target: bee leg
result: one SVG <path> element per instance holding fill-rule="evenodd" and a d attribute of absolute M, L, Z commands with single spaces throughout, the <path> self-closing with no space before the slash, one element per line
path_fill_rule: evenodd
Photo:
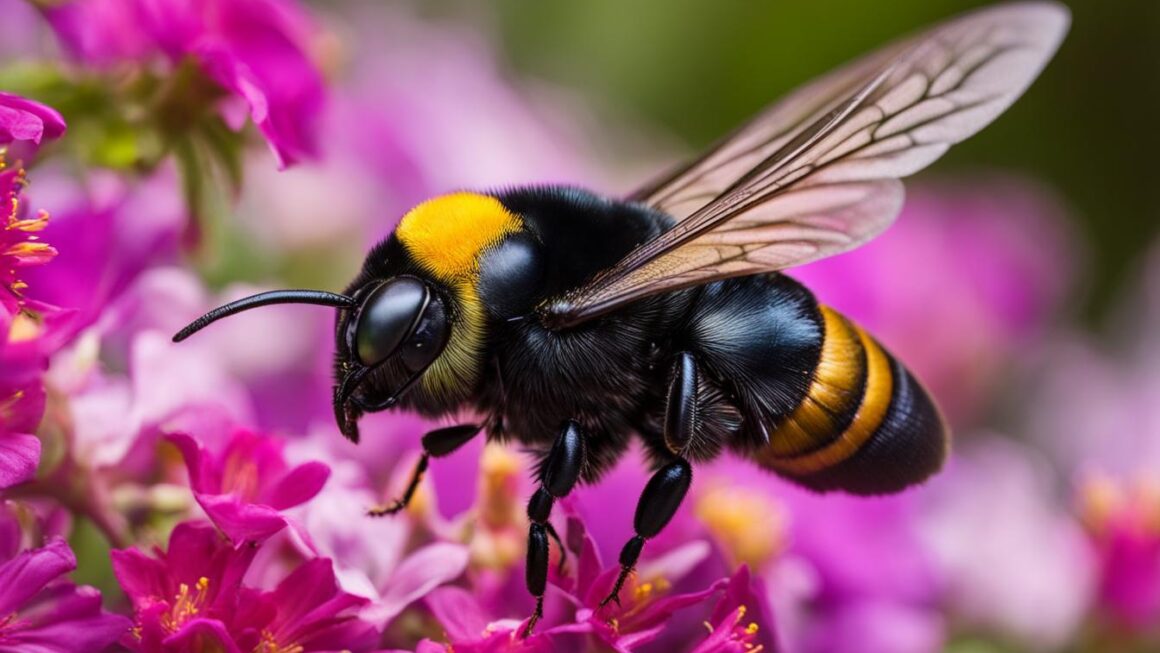
<path fill-rule="evenodd" d="M 699 390 L 699 375 L 695 359 L 691 353 L 683 352 L 678 355 L 673 367 L 666 405 L 666 413 L 664 425 L 664 435 L 666 446 L 674 455 L 682 455 L 693 440 L 700 423 L 701 416 Z"/>
<path fill-rule="evenodd" d="M 600 604 L 601 608 L 613 600 L 619 602 L 618 594 L 628 577 L 632 573 L 646 540 L 658 534 L 671 519 L 684 498 L 691 483 L 692 473 L 690 464 L 682 458 L 678 458 L 660 469 L 650 478 L 640 497 L 634 518 L 634 530 L 636 535 L 626 543 L 620 554 L 619 560 L 621 569 L 611 592 Z"/>
<path fill-rule="evenodd" d="M 433 430 L 424 435 L 422 439 L 423 452 L 413 472 L 403 496 L 386 505 L 374 506 L 367 511 L 367 515 L 375 517 L 394 514 L 405 508 L 411 501 L 427 469 L 430 457 L 440 458 L 453 452 L 477 435 L 480 430 L 479 425 L 467 424 Z"/>
<path fill-rule="evenodd" d="M 569 494 L 578 481 L 585 462 L 585 444 L 583 434 L 575 421 L 567 421 L 552 447 L 541 470 L 541 485 L 529 500 L 527 512 L 530 521 L 526 570 L 526 587 L 536 600 L 535 608 L 522 637 L 530 635 L 543 613 L 543 601 L 548 574 L 549 552 L 549 536 L 553 535 L 559 545 L 559 539 L 548 520 L 555 500 Z"/>

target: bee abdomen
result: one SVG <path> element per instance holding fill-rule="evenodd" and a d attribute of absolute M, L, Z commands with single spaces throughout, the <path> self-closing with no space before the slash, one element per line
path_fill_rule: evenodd
<path fill-rule="evenodd" d="M 947 436 L 943 421 L 930 397 L 914 377 L 867 333 L 830 308 L 820 306 L 826 330 L 822 353 L 809 390 L 799 406 L 770 434 L 769 444 L 753 454 L 759 464 L 817 490 L 840 489 L 861 494 L 876 494 L 896 491 L 926 479 L 941 467 L 947 448 Z"/>

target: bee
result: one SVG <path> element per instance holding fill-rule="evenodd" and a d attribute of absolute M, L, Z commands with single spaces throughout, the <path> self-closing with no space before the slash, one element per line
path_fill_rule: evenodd
<path fill-rule="evenodd" d="M 855 61 L 787 95 L 692 161 L 673 169 L 625 198 L 610 198 L 576 187 L 540 186 L 448 194 L 425 201 L 403 215 L 392 234 L 371 249 L 357 277 L 342 294 L 313 290 L 281 290 L 257 294 L 212 310 L 175 335 L 178 342 L 222 317 L 273 303 L 306 303 L 337 308 L 334 413 L 340 432 L 357 443 L 360 415 L 400 408 L 437 419 L 471 413 L 479 421 L 433 430 L 422 437 L 423 453 L 401 498 L 370 513 L 397 513 L 412 497 L 431 459 L 447 455 L 483 431 L 489 440 L 519 443 L 538 453 L 538 487 L 528 502 L 527 588 L 537 602 L 524 634 L 541 618 L 549 558 L 549 538 L 560 543 L 549 519 L 553 504 L 582 482 L 595 483 L 638 439 L 654 468 L 637 502 L 633 535 L 619 555 L 620 574 L 605 603 L 616 598 L 646 544 L 668 524 L 690 487 L 693 467 L 728 450 L 808 488 L 866 494 L 892 493 L 925 480 L 941 467 L 949 447 L 948 431 L 933 400 L 910 372 L 867 332 L 780 271 L 856 248 L 888 228 L 903 206 L 902 177 L 915 173 L 996 118 L 1028 87 L 1057 49 L 1069 26 L 1068 10 L 1053 2 L 1017 2 L 967 13 Z"/>

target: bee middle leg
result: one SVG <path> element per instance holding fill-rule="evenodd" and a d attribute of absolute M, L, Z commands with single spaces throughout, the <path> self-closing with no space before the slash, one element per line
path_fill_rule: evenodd
<path fill-rule="evenodd" d="M 478 425 L 467 424 L 437 429 L 426 433 L 421 440 L 423 452 L 413 471 L 407 487 L 402 496 L 391 503 L 372 507 L 366 512 L 370 516 L 377 517 L 394 514 L 404 509 L 411 501 L 427 469 L 431 457 L 438 458 L 448 455 L 458 449 L 477 435 L 481 429 Z"/>
<path fill-rule="evenodd" d="M 692 480 L 692 469 L 685 455 L 701 441 L 706 403 L 704 393 L 704 385 L 693 353 L 683 352 L 676 356 L 671 373 L 665 410 L 664 431 L 665 445 L 674 458 L 652 475 L 641 494 L 634 517 L 634 537 L 628 541 L 621 551 L 619 559 L 621 570 L 609 595 L 600 602 L 601 607 L 612 601 L 619 601 L 619 592 L 634 569 L 647 539 L 654 537 L 669 523 L 686 495 Z"/>
<path fill-rule="evenodd" d="M 548 574 L 549 552 L 549 537 L 555 540 L 563 555 L 564 549 L 556 532 L 548 520 L 555 500 L 563 497 L 570 493 L 575 486 L 585 465 L 585 438 L 576 421 L 566 422 L 548 454 L 541 471 L 540 486 L 529 500 L 527 512 L 530 521 L 525 579 L 527 588 L 536 600 L 536 607 L 522 636 L 529 636 L 543 613 L 543 601 Z"/>

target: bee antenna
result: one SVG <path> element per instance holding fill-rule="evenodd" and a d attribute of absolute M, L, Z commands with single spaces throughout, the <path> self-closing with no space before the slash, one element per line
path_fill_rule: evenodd
<path fill-rule="evenodd" d="M 193 321 L 173 336 L 173 342 L 180 342 L 214 322 L 218 320 L 253 308 L 270 305 L 291 303 L 330 306 L 338 308 L 354 308 L 358 303 L 351 297 L 326 291 L 299 289 L 295 290 L 277 290 L 260 293 L 231 302 L 210 311 Z"/>

